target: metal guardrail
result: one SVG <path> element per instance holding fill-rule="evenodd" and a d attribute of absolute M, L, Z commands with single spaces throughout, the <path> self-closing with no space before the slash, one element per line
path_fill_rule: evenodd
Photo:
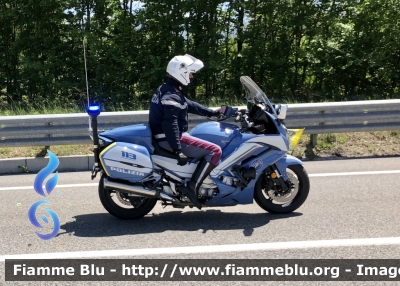
<path fill-rule="evenodd" d="M 304 134 L 311 134 L 312 144 L 316 144 L 316 135 L 326 133 L 358 132 L 392 130 L 400 130 L 400 100 L 374 100 L 372 101 L 362 101 L 319 103 L 290 104 L 285 122 L 287 128 L 305 128 Z M 92 142 L 89 136 L 89 116 L 85 113 L 77 113 L 74 114 L 38 115 L 16 116 L 0 116 L 0 147 L 45 146 L 87 144 Z M 142 123 L 147 124 L 148 120 L 148 111 L 130 111 L 128 112 L 102 112 L 98 118 L 98 124 L 99 130 L 106 130 L 122 126 Z M 189 128 L 208 120 L 203 117 L 189 114 Z M 235 123 L 232 119 L 224 122 Z M 246 108 L 244 105 L 238 108 Z"/>

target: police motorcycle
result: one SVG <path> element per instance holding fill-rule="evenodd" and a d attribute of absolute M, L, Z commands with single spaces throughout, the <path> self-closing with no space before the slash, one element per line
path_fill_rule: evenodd
<path fill-rule="evenodd" d="M 248 102 L 248 109 L 237 110 L 232 117 L 237 124 L 223 122 L 233 107 L 222 106 L 219 120 L 201 123 L 189 131 L 191 135 L 217 144 L 222 148 L 222 154 L 220 163 L 203 182 L 198 191 L 198 196 L 204 207 L 234 206 L 240 204 L 252 204 L 254 200 L 262 209 L 273 214 L 283 214 L 292 212 L 300 207 L 305 201 L 309 193 L 310 184 L 308 175 L 301 160 L 287 154 L 290 146 L 289 133 L 283 122 L 286 116 L 287 105 L 273 105 L 264 93 L 250 77 L 241 75 L 240 79 Z M 180 187 L 188 183 L 200 159 L 190 158 L 186 166 L 179 166 L 174 154 L 160 147 L 153 139 L 151 129 L 143 123 L 111 129 L 98 134 L 97 119 L 100 113 L 100 106 L 93 105 L 86 108 L 91 119 L 94 159 L 92 174 L 92 181 L 100 172 L 101 176 L 99 183 L 98 192 L 102 205 L 112 215 L 121 219 L 135 219 L 143 217 L 153 209 L 159 200 L 164 207 L 169 206 L 176 208 L 194 207 L 189 199 L 180 191 Z"/>

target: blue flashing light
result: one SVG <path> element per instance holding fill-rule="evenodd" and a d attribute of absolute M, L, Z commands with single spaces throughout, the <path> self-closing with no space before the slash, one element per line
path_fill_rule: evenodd
<path fill-rule="evenodd" d="M 101 107 L 98 105 L 90 105 L 92 106 L 88 106 L 87 109 L 87 113 L 90 115 L 99 115 L 101 111 Z"/>
<path fill-rule="evenodd" d="M 100 110 L 100 106 L 89 106 L 89 110 L 92 111 L 99 111 Z"/>

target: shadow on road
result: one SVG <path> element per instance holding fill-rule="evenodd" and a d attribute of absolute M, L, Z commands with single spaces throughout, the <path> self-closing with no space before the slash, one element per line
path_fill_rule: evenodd
<path fill-rule="evenodd" d="M 200 212 L 187 212 L 175 211 L 156 214 L 150 214 L 140 219 L 127 221 L 118 219 L 107 213 L 101 214 L 91 214 L 76 216 L 74 222 L 68 222 L 60 227 L 67 232 L 58 234 L 61 235 L 71 234 L 80 237 L 111 237 L 115 236 L 160 233 L 167 231 L 190 231 L 190 232 L 202 230 L 202 234 L 208 231 L 243 229 L 243 236 L 251 236 L 256 228 L 264 226 L 273 220 L 295 217 L 303 214 L 294 212 L 294 213 L 283 215 L 274 215 L 267 213 L 248 214 L 246 213 L 225 213 L 218 210 L 207 210 Z"/>

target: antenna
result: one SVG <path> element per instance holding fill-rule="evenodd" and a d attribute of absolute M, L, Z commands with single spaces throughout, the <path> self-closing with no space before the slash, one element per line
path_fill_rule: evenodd
<path fill-rule="evenodd" d="M 83 38 L 83 43 L 84 59 L 85 73 L 86 81 L 87 97 L 87 101 L 88 107 L 90 104 L 89 92 L 88 81 L 87 68 L 86 51 L 85 47 L 87 40 L 84 33 Z M 89 131 L 92 131 L 91 122 L 90 116 L 89 118 Z M 84 23 L 84 19 L 82 19 L 82 32 L 84 32 L 83 23 Z"/>
<path fill-rule="evenodd" d="M 88 105 L 90 105 L 89 94 L 88 80 L 87 71 L 86 56 L 85 43 L 86 45 L 85 41 L 86 39 L 84 36 L 83 42 L 84 58 L 85 69 L 86 81 L 87 95 Z"/>
<path fill-rule="evenodd" d="M 87 69 L 87 65 L 85 45 L 86 45 L 87 41 L 85 34 L 83 34 L 83 43 L 84 59 L 85 71 L 86 81 L 87 95 L 88 105 L 90 105 L 89 94 L 88 82 Z M 83 26 L 84 20 L 84 16 L 82 19 L 82 32 L 84 32 L 84 28 Z"/>

